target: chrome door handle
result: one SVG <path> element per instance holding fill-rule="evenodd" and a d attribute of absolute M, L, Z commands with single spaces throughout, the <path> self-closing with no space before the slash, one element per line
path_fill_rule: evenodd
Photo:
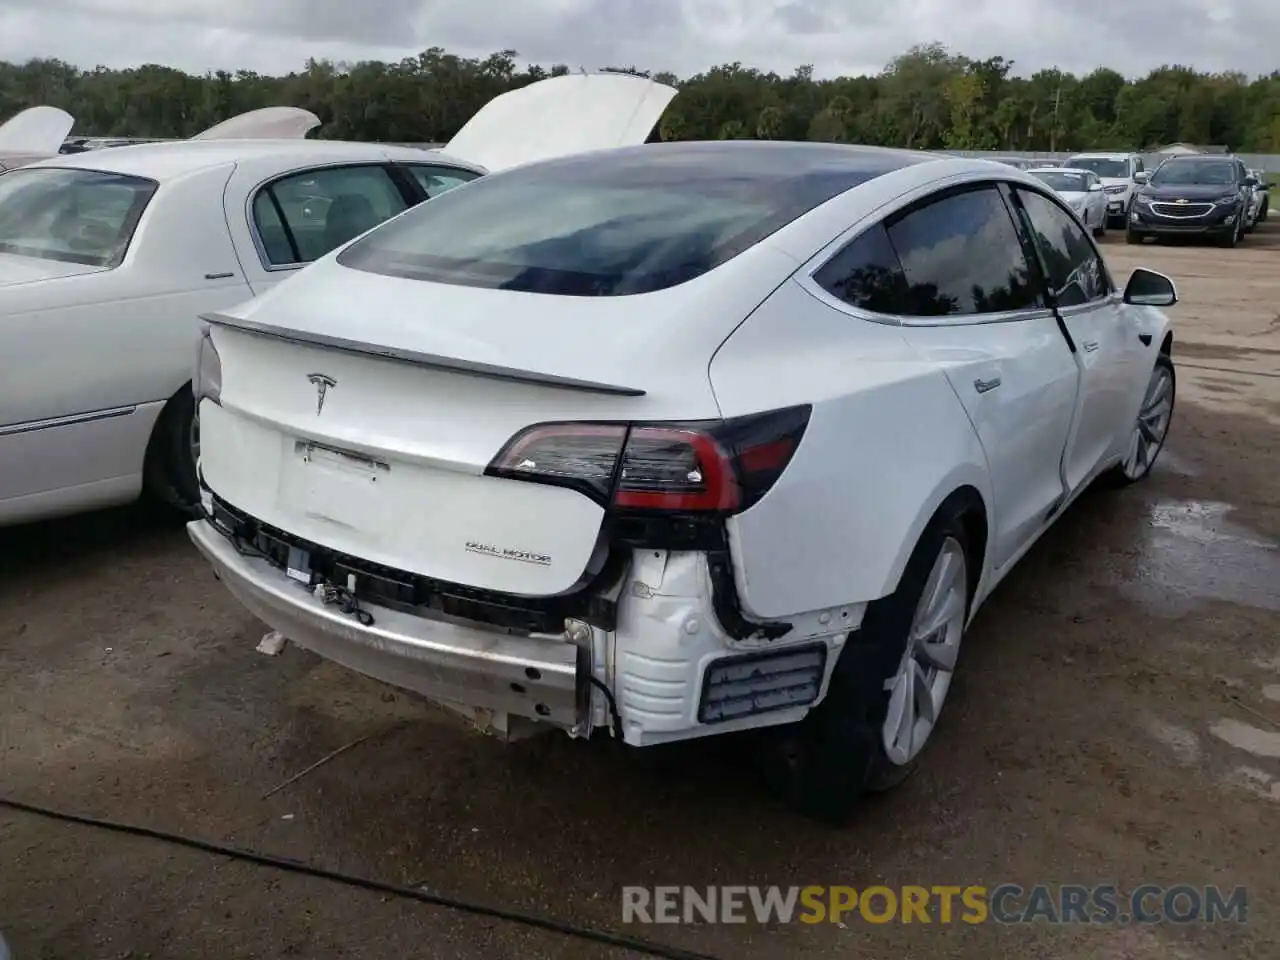
<path fill-rule="evenodd" d="M 1002 382 L 1001 377 L 995 377 L 989 380 L 975 379 L 974 384 L 974 388 L 979 394 L 983 394 L 1000 386 Z"/>
<path fill-rule="evenodd" d="M 1085 341 L 1081 343 L 1083 348 L 1086 352 L 1093 352 L 1099 349 L 1099 341 Z"/>

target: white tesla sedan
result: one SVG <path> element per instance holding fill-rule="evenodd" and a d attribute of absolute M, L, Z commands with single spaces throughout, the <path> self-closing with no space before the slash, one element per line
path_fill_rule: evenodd
<path fill-rule="evenodd" d="M 586 148 L 643 142 L 675 90 L 637 77 L 602 74 L 558 77 L 497 97 L 478 113 L 441 152 L 382 145 L 299 139 L 317 120 L 308 112 L 275 107 L 231 120 L 193 140 L 118 147 L 46 160 L 0 175 L 0 489 L 0 525 L 129 501 L 145 487 L 179 505 L 198 504 L 194 456 L 198 437 L 189 380 L 201 312 L 226 308 L 260 294 L 345 242 L 426 199 L 491 170 Z"/>
<path fill-rule="evenodd" d="M 1055 191 L 1080 218 L 1086 227 L 1097 237 L 1105 235 L 1108 216 L 1108 203 L 1103 184 L 1096 174 L 1089 170 L 1066 168 L 1038 168 L 1030 173 Z"/>
<path fill-rule="evenodd" d="M 188 530 L 223 582 L 256 615 L 299 645 L 361 672 L 489 719 L 529 718 L 583 736 L 598 726 L 637 746 L 773 725 L 769 769 L 800 809 L 839 819 L 863 790 L 897 782 L 929 741 L 947 694 L 964 630 L 983 599 L 1091 481 L 1104 474 L 1129 482 L 1145 478 L 1166 437 L 1175 398 L 1169 322 L 1159 308 L 1177 301 L 1169 278 L 1139 269 L 1118 289 L 1092 239 L 1054 191 L 1032 175 L 981 161 L 818 143 L 725 142 L 652 145 L 550 161 L 476 180 L 393 220 L 243 308 L 208 316 L 195 381 L 203 433 L 200 467 L 205 516 Z"/>

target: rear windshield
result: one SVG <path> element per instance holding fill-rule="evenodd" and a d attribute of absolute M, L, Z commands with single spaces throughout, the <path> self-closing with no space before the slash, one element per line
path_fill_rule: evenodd
<path fill-rule="evenodd" d="M 1055 191 L 1066 192 L 1085 192 L 1087 188 L 1085 175 L 1078 173 L 1032 171 L 1032 175 L 1043 182 Z"/>
<path fill-rule="evenodd" d="M 45 168 L 18 168 L 0 177 L 0 252 L 36 258 L 107 267 L 117 265 L 124 256 L 140 216 L 157 187 L 153 181 L 125 175 L 84 170 Z"/>
<path fill-rule="evenodd" d="M 431 200 L 380 227 L 342 252 L 337 259 L 343 266 L 386 275 L 458 285 L 569 296 L 617 296 L 644 293 L 671 287 L 710 271 L 829 198 L 886 171 L 853 165 L 812 163 L 781 170 L 775 159 L 765 165 L 742 153 L 738 164 L 716 163 L 713 155 L 675 155 L 647 147 L 622 153 L 547 163 L 480 178 Z"/>

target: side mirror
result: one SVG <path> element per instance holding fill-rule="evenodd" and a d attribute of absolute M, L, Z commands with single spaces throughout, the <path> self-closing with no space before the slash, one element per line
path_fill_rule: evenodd
<path fill-rule="evenodd" d="M 1167 276 L 1145 268 L 1136 268 L 1130 276 L 1123 295 L 1123 301 L 1128 304 L 1163 307 L 1172 306 L 1178 301 L 1176 288 L 1172 280 Z"/>
<path fill-rule="evenodd" d="M 1144 171 L 1139 171 L 1133 174 L 1133 181 L 1141 185 L 1147 183 L 1149 179 L 1149 174 Z"/>
<path fill-rule="evenodd" d="M 1245 178 L 1244 183 L 1247 186 L 1251 188 L 1255 187 L 1259 185 L 1259 180 L 1255 177 L 1249 176 Z"/>
<path fill-rule="evenodd" d="M 1096 182 L 1091 184 L 1089 188 L 1089 192 L 1101 192 L 1104 188 L 1102 184 Z"/>

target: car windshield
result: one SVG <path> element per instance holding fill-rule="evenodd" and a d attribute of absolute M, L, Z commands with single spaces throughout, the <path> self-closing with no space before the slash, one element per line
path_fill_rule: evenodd
<path fill-rule="evenodd" d="M 1071 168 L 1088 170 L 1103 178 L 1126 178 L 1130 177 L 1128 161 L 1104 158 L 1075 157 L 1070 159 L 1067 164 Z"/>
<path fill-rule="evenodd" d="M 1086 178 L 1084 174 L 1058 171 L 1041 171 L 1032 171 L 1032 175 L 1056 191 L 1063 192 L 1087 192 Z"/>
<path fill-rule="evenodd" d="M 1227 160 L 1171 160 L 1161 165 L 1150 177 L 1150 183 L 1157 186 L 1178 185 L 1216 185 L 1227 186 L 1234 185 L 1236 181 L 1235 165 Z"/>
<path fill-rule="evenodd" d="M 901 158 L 851 162 L 848 148 L 795 149 L 780 146 L 719 152 L 715 146 L 669 150 L 651 146 L 612 154 L 606 159 L 590 155 L 544 163 L 483 177 L 431 199 L 352 244 L 336 258 L 341 265 L 369 272 L 458 285 L 569 296 L 617 296 L 644 293 L 674 286 L 710 271 L 824 201 L 887 170 L 903 166 Z"/>
<path fill-rule="evenodd" d="M 0 177 L 0 253 L 98 266 L 114 266 L 123 259 L 142 211 L 158 186 L 152 181 L 127 175 L 75 169 L 41 168 L 18 168 Z"/>

